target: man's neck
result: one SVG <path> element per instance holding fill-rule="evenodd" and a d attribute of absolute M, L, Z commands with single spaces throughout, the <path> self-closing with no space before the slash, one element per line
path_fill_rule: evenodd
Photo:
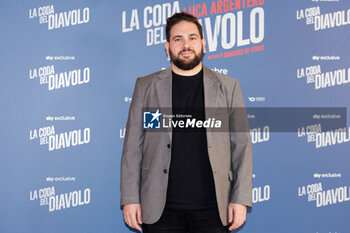
<path fill-rule="evenodd" d="M 183 70 L 177 67 L 176 65 L 172 64 L 172 66 L 171 67 L 173 72 L 179 75 L 186 76 L 192 76 L 200 72 L 203 66 L 201 61 L 197 66 L 190 70 Z"/>

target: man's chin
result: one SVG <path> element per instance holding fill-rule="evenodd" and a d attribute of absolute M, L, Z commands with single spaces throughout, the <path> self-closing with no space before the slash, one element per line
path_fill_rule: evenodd
<path fill-rule="evenodd" d="M 172 57 L 171 58 L 172 62 L 179 68 L 183 70 L 190 70 L 197 66 L 200 62 L 201 62 L 202 58 L 198 56 L 191 56 L 187 58 L 186 56 L 186 58 L 180 55 L 178 55 L 180 56 L 176 59 Z"/>
<path fill-rule="evenodd" d="M 192 62 L 195 58 L 195 56 L 193 55 L 185 55 L 187 56 L 180 55 L 180 57 L 179 57 L 182 62 Z"/>
<path fill-rule="evenodd" d="M 188 61 L 181 61 L 182 64 L 187 65 L 192 63 L 194 61 L 192 60 Z"/>

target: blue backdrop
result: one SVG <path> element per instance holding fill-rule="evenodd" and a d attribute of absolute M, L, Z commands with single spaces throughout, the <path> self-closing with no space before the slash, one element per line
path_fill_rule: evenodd
<path fill-rule="evenodd" d="M 349 66 L 350 2 L 346 0 L 323 1 L 319 0 L 272 1 L 266 0 L 174 1 L 93 1 L 36 1 L 0 1 L 1 84 L 0 88 L 1 118 L 0 201 L 0 232 L 112 232 L 125 233 L 131 231 L 123 222 L 119 201 L 120 160 L 128 110 L 136 78 L 170 66 L 164 50 L 165 19 L 175 12 L 184 10 L 200 17 L 207 45 L 204 63 L 207 67 L 239 79 L 247 107 L 349 107 L 350 70 Z M 305 125 L 295 132 L 270 132 L 268 127 L 252 128 L 254 166 L 253 173 L 253 208 L 240 232 L 330 233 L 350 232 L 350 225 L 347 216 L 350 210 L 349 152 L 350 130 L 348 126 L 335 132 L 309 132 L 312 127 Z M 286 123 L 294 119 L 285 119 Z"/>

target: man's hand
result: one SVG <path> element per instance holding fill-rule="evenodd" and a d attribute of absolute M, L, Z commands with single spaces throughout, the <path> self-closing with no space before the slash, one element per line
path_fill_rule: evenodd
<path fill-rule="evenodd" d="M 229 229 L 231 231 L 238 228 L 239 227 L 245 222 L 246 218 L 246 214 L 247 210 L 245 205 L 233 203 L 229 203 L 228 210 L 228 220 L 231 224 L 232 223 Z"/>
<path fill-rule="evenodd" d="M 140 223 L 141 225 L 142 223 L 142 218 L 141 209 L 141 205 L 139 204 L 127 204 L 123 206 L 123 209 L 124 219 L 127 225 L 131 226 L 130 227 L 138 230 L 141 231 Z"/>

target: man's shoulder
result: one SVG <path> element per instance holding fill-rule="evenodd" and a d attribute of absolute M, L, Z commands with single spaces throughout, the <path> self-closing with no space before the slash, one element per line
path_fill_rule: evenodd
<path fill-rule="evenodd" d="M 146 81 L 146 83 L 151 82 L 154 80 L 159 78 L 163 75 L 170 70 L 170 66 L 169 68 L 163 69 L 152 73 L 147 75 L 143 76 L 137 78 L 139 82 L 145 83 Z"/>
<path fill-rule="evenodd" d="M 210 69 L 206 67 L 204 68 L 208 70 L 206 71 L 218 80 L 217 81 L 221 83 L 222 85 L 227 86 L 234 86 L 238 80 L 237 78 L 221 73 L 218 72 Z"/>

